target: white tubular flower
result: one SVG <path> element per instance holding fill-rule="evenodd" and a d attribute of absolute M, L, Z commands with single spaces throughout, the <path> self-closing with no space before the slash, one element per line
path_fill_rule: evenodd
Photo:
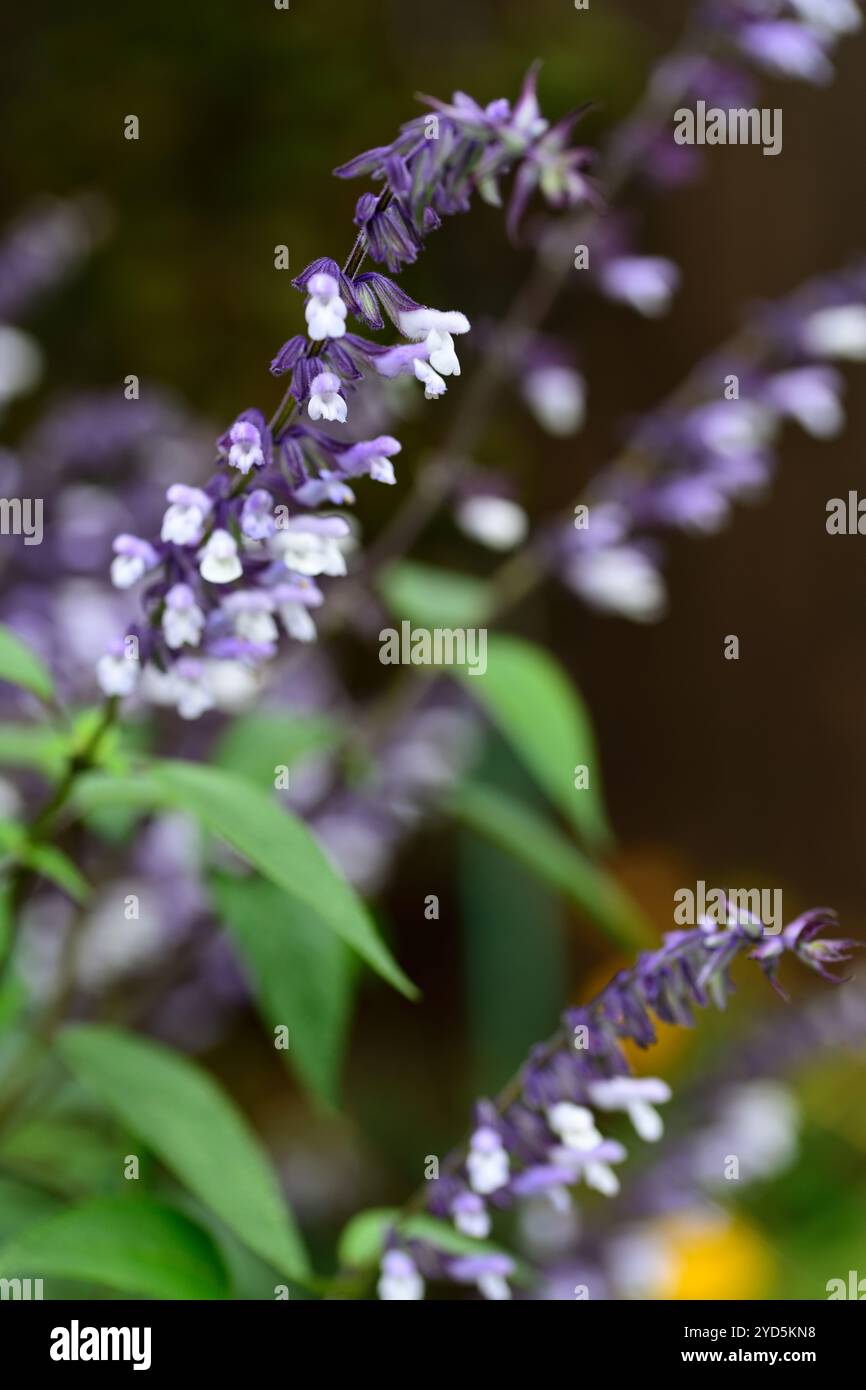
<path fill-rule="evenodd" d="M 586 389 L 583 377 L 573 369 L 563 365 L 554 364 L 535 368 L 528 373 L 523 384 L 523 394 L 538 423 L 550 434 L 557 437 L 566 437 L 578 431 L 584 423 L 586 412 Z"/>
<path fill-rule="evenodd" d="M 169 673 L 169 693 L 180 717 L 186 720 L 195 720 L 208 710 L 215 706 L 215 701 L 207 683 L 207 667 L 203 662 L 189 658 L 181 658 Z"/>
<path fill-rule="evenodd" d="M 842 431 L 845 421 L 845 413 L 840 400 L 843 383 L 841 375 L 832 367 L 801 367 L 777 375 L 768 382 L 766 393 L 773 405 L 794 420 L 813 437 L 820 439 L 833 438 Z"/>
<path fill-rule="evenodd" d="M 646 318 L 662 317 L 669 309 L 680 278 L 678 267 L 670 260 L 659 257 L 627 256 L 610 260 L 600 270 L 599 279 L 602 290 L 607 298 L 628 305 Z"/>
<path fill-rule="evenodd" d="M 456 519 L 463 532 L 492 550 L 505 551 L 513 548 L 525 539 L 528 529 L 528 519 L 524 509 L 510 499 L 489 495 L 478 495 L 464 500 L 456 509 Z"/>
<path fill-rule="evenodd" d="M 427 361 L 420 359 L 415 359 L 414 366 L 415 377 L 425 386 L 425 398 L 429 400 L 436 399 L 445 393 L 447 388 L 445 382 L 430 365 Z"/>
<path fill-rule="evenodd" d="M 862 362 L 866 360 L 866 305 L 844 305 L 821 310 L 808 317 L 803 326 L 802 333 L 803 341 L 808 350 L 820 357 L 836 358 Z"/>
<path fill-rule="evenodd" d="M 111 564 L 110 575 L 112 583 L 117 589 L 126 589 L 131 587 L 151 569 L 157 564 L 157 555 L 149 543 L 135 536 L 124 533 L 115 538 L 113 545 L 115 557 Z"/>
<path fill-rule="evenodd" d="M 198 647 L 206 620 L 204 614 L 197 604 L 192 589 L 184 584 L 176 584 L 167 592 L 162 623 L 163 632 L 167 645 L 174 650 L 186 645 Z"/>
<path fill-rule="evenodd" d="M 227 530 L 218 529 L 213 532 L 200 554 L 199 572 L 206 581 L 217 584 L 229 583 L 239 578 L 243 572 L 235 540 Z"/>
<path fill-rule="evenodd" d="M 856 32 L 862 25 L 863 17 L 856 0 L 790 0 L 791 5 L 801 19 L 813 27 L 833 37 Z"/>
<path fill-rule="evenodd" d="M 263 467 L 265 460 L 260 430 L 250 421 L 240 420 L 235 422 L 230 431 L 230 444 L 228 459 L 230 465 L 246 475 L 255 467 Z"/>
<path fill-rule="evenodd" d="M 451 1204 L 451 1212 L 456 1229 L 463 1234 L 475 1239 L 486 1239 L 490 1232 L 491 1220 L 485 1204 L 480 1196 L 472 1192 L 463 1192 L 458 1195 Z"/>
<path fill-rule="evenodd" d="M 0 323 L 0 406 L 4 406 L 10 400 L 31 390 L 38 382 L 42 369 L 42 355 L 35 342 L 27 335 L 16 328 Z"/>
<path fill-rule="evenodd" d="M 627 1155 L 624 1147 L 615 1141 L 605 1140 L 595 1129 L 592 1136 L 595 1142 L 588 1143 L 589 1133 L 571 1137 L 587 1143 L 587 1148 L 579 1149 L 574 1142 L 552 1148 L 549 1155 L 551 1162 L 572 1174 L 572 1182 L 582 1178 L 590 1188 L 610 1197 L 615 1196 L 620 1190 L 619 1180 L 612 1166 L 613 1162 L 622 1162 Z M 553 1189 L 559 1193 L 563 1189 Z"/>
<path fill-rule="evenodd" d="M 425 345 L 428 351 L 428 360 L 432 368 L 442 376 L 454 375 L 459 376 L 461 371 L 452 334 L 434 329 L 426 336 Z"/>
<path fill-rule="evenodd" d="M 553 1149 L 550 1156 L 552 1161 L 567 1170 L 573 1169 L 576 1177 L 582 1176 L 588 1186 L 606 1196 L 615 1196 L 621 1185 L 610 1163 L 622 1161 L 626 1155 L 625 1149 L 615 1141 L 605 1140 L 597 1128 L 594 1115 L 588 1108 L 569 1102 L 558 1102 L 547 1111 L 547 1120 L 551 1130 L 561 1138 L 562 1146 Z"/>
<path fill-rule="evenodd" d="M 627 1113 L 639 1137 L 648 1142 L 657 1142 L 661 1137 L 664 1129 L 662 1118 L 653 1106 L 669 1101 L 672 1093 L 667 1083 L 658 1078 L 643 1078 L 622 1076 L 593 1082 L 589 1086 L 589 1093 L 594 1105 L 605 1111 L 623 1110 Z"/>
<path fill-rule="evenodd" d="M 592 1111 L 586 1107 L 563 1101 L 556 1104 L 547 1111 L 547 1118 L 550 1128 L 562 1141 L 565 1148 L 581 1152 L 591 1151 L 603 1142 L 603 1138 L 595 1125 L 595 1121 Z"/>
<path fill-rule="evenodd" d="M 164 515 L 161 531 L 161 540 L 181 545 L 191 545 L 198 544 L 202 537 L 205 521 L 211 510 L 212 506 L 210 499 L 202 490 L 180 484 L 169 487 L 166 496 L 170 505 Z"/>
<path fill-rule="evenodd" d="M 423 1301 L 425 1288 L 423 1279 L 410 1256 L 402 1251 L 392 1250 L 384 1253 L 381 1264 L 381 1274 L 377 1287 L 379 1298 L 383 1301 Z"/>
<path fill-rule="evenodd" d="M 599 1160 L 591 1160 L 586 1163 L 584 1170 L 584 1178 L 587 1186 L 607 1197 L 615 1197 L 620 1190 L 620 1182 L 614 1170 L 607 1162 Z"/>
<path fill-rule="evenodd" d="M 347 420 L 347 403 L 340 393 L 340 380 L 333 372 L 323 372 L 314 378 L 311 385 L 311 393 L 308 405 L 308 413 L 311 419 L 343 423 Z"/>
<path fill-rule="evenodd" d="M 123 698 L 133 693 L 137 686 L 141 670 L 139 661 L 120 653 L 112 652 L 103 655 L 97 663 L 96 674 L 99 687 L 106 696 Z"/>
<path fill-rule="evenodd" d="M 290 521 L 286 527 L 275 533 L 271 543 L 272 550 L 283 562 L 287 569 L 295 573 L 310 577 L 319 575 L 342 576 L 346 574 L 346 559 L 339 543 L 341 537 L 348 535 L 348 525 L 339 518 L 330 519 L 327 531 L 316 528 L 318 518 L 297 518 Z"/>
<path fill-rule="evenodd" d="M 589 550 L 580 556 L 569 569 L 567 579 L 577 593 L 598 610 L 619 615 L 638 622 L 652 622 L 661 617 L 666 609 L 666 592 L 664 582 L 651 560 L 640 549 L 627 545 L 612 545 L 595 551 Z"/>
<path fill-rule="evenodd" d="M 750 400 L 716 401 L 700 407 L 692 412 L 688 418 L 688 426 L 691 434 L 700 445 L 716 453 L 733 458 L 750 451 L 759 450 L 772 441 L 778 429 L 777 417 L 769 405 Z"/>
<path fill-rule="evenodd" d="M 470 1185 L 476 1194 L 485 1195 L 494 1192 L 508 1183 L 510 1163 L 509 1157 L 496 1130 L 483 1126 L 473 1133 L 470 1142 L 470 1149 L 466 1162 Z"/>
<path fill-rule="evenodd" d="M 477 1284 L 478 1290 L 486 1301 L 507 1301 L 512 1299 L 512 1293 L 509 1283 L 504 1275 L 493 1272 L 489 1272 L 478 1277 Z"/>
<path fill-rule="evenodd" d="M 279 631 L 272 612 L 272 600 L 267 593 L 260 591 L 234 593 L 227 597 L 222 606 L 224 612 L 230 617 L 236 636 L 257 645 L 266 645 L 276 644 L 279 638 Z"/>
<path fill-rule="evenodd" d="M 339 338 L 345 335 L 347 308 L 340 297 L 338 281 L 328 273 L 320 273 L 311 277 L 307 286 L 310 296 L 305 307 L 305 314 L 310 338 L 316 341 L 328 338 Z"/>
<path fill-rule="evenodd" d="M 424 340 L 434 331 L 447 337 L 451 335 L 461 335 L 471 330 L 468 318 L 459 311 L 440 311 L 426 307 L 418 307 L 417 309 L 400 312 L 398 316 L 399 328 L 404 337 L 414 341 Z"/>
<path fill-rule="evenodd" d="M 433 399 L 443 394 L 446 388 L 442 377 L 460 374 L 460 366 L 452 336 L 469 332 L 470 324 L 466 316 L 458 311 L 441 311 L 424 307 L 398 313 L 399 329 L 410 340 L 424 342 L 425 357 L 414 359 L 415 376 L 425 385 L 426 399 Z"/>
<path fill-rule="evenodd" d="M 504 1254 L 486 1254 L 470 1254 L 451 1260 L 447 1268 L 451 1278 L 462 1284 L 474 1284 L 485 1299 L 495 1301 L 510 1300 L 512 1295 L 508 1280 L 515 1273 L 515 1265 L 511 1257 Z"/>
<path fill-rule="evenodd" d="M 207 676 L 207 686 L 216 707 L 221 710 L 232 713 L 239 712 L 249 707 L 259 695 L 261 690 L 261 682 L 260 675 L 244 662 L 232 659 L 216 659 L 208 661 Z"/>
<path fill-rule="evenodd" d="M 298 641 L 305 642 L 316 641 L 317 633 L 314 621 L 308 609 L 302 604 L 298 602 L 285 602 L 279 605 L 279 615 L 288 635 Z"/>
<path fill-rule="evenodd" d="M 119 589 L 126 589 L 132 587 L 145 573 L 145 563 L 140 556 L 121 554 L 115 556 L 110 567 L 110 576 L 112 585 Z"/>

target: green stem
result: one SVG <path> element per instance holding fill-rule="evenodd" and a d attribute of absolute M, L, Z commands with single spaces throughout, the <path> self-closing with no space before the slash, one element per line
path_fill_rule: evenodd
<path fill-rule="evenodd" d="M 100 718 L 84 745 L 71 755 L 56 787 L 27 827 L 25 849 L 31 849 L 45 841 L 53 829 L 57 818 L 69 799 L 81 774 L 93 767 L 103 740 L 116 721 L 119 698 L 113 695 L 105 701 Z M 37 875 L 30 865 L 18 863 L 11 874 L 8 892 L 10 926 L 14 927 L 16 918 Z M 7 949 L 6 965 L 11 954 L 11 940 Z"/>

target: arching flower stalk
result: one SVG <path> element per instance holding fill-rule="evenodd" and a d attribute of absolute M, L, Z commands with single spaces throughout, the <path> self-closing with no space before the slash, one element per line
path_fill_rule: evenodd
<path fill-rule="evenodd" d="M 429 401 L 441 397 L 460 368 L 455 341 L 471 327 L 465 314 L 421 305 L 385 274 L 361 269 L 367 255 L 395 271 L 414 261 L 427 235 L 447 215 L 467 209 L 474 193 L 497 202 L 501 178 L 517 169 L 509 221 L 513 227 L 535 186 L 553 206 L 574 206 L 595 196 L 582 172 L 588 152 L 567 148 L 577 113 L 551 128 L 540 114 L 532 68 L 516 105 L 497 100 L 484 109 L 459 92 L 451 105 L 430 101 L 436 112 L 407 124 L 393 145 L 362 155 L 336 172 L 345 177 L 366 172 L 386 183 L 380 194 L 363 193 L 356 210 L 358 237 L 343 268 L 328 256 L 314 260 L 292 284 L 305 295 L 306 334 L 289 338 L 270 363 L 274 376 L 290 375 L 286 396 L 269 422 L 258 408 L 243 411 L 217 442 L 216 472 L 204 488 L 171 485 L 159 538 L 119 534 L 114 543 L 113 584 L 122 590 L 140 585 L 143 616 L 99 661 L 98 680 L 106 695 L 125 697 L 140 689 L 145 698 L 174 706 L 183 718 L 195 718 L 212 707 L 230 707 L 255 688 L 282 635 L 307 643 L 316 637 L 313 613 L 324 601 L 323 582 L 346 574 L 346 553 L 354 542 L 347 518 L 333 510 L 354 504 L 353 482 L 365 477 L 387 485 L 396 481 L 393 461 L 402 447 L 390 434 L 362 440 L 341 433 L 351 422 L 351 398 L 366 376 L 413 376 Z M 373 333 L 392 324 L 400 341 L 387 345 L 346 330 L 349 315 Z"/>
<path fill-rule="evenodd" d="M 422 1191 L 419 1203 L 432 1215 L 449 1221 L 461 1235 L 483 1240 L 490 1234 L 495 1213 L 542 1193 L 558 1208 L 567 1209 L 579 1184 L 612 1198 L 620 1191 L 617 1169 L 627 1158 L 626 1145 L 605 1133 L 611 1114 L 624 1113 L 638 1138 L 651 1143 L 661 1139 L 664 1123 L 657 1107 L 671 1100 L 671 1089 L 661 1078 L 633 1076 L 621 1044 L 626 1041 L 647 1049 L 656 1042 L 654 1017 L 664 1023 L 692 1026 L 695 1008 L 724 1007 L 733 989 L 731 966 L 740 955 L 757 961 L 775 989 L 785 997 L 777 978 L 780 962 L 788 954 L 832 984 L 842 982 L 828 967 L 847 960 L 860 942 L 818 936 L 836 926 L 836 915 L 826 908 L 808 911 L 773 936 L 752 916 L 729 909 L 726 925 L 704 919 L 696 929 L 668 932 L 658 950 L 641 953 L 633 969 L 619 973 L 589 1006 L 567 1010 L 559 1033 L 533 1050 L 518 1077 L 496 1101 L 478 1101 L 468 1143 L 444 1162 L 442 1175 Z M 401 1236 L 399 1224 L 388 1237 L 378 1295 L 386 1300 L 423 1298 L 426 1279 L 474 1283 L 485 1298 L 509 1298 L 516 1264 L 506 1253 L 481 1250 L 477 1256 L 453 1257 L 430 1240 Z"/>

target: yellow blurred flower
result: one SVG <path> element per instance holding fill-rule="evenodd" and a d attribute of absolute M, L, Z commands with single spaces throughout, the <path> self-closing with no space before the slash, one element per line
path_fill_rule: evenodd
<path fill-rule="evenodd" d="M 660 1300 L 747 1300 L 765 1297 L 772 1280 L 774 1262 L 771 1250 L 760 1233 L 745 1221 L 725 1213 L 700 1211 L 675 1214 L 653 1224 L 653 1236 L 659 1240 L 665 1252 L 655 1289 L 649 1296 Z"/>

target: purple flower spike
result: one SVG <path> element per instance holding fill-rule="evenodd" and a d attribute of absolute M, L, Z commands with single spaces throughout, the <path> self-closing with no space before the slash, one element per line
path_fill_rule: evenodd
<path fill-rule="evenodd" d="M 600 1132 L 601 1119 L 611 1112 L 625 1111 L 640 1139 L 654 1143 L 662 1134 L 662 1119 L 656 1107 L 670 1101 L 671 1089 L 660 1077 L 632 1076 L 621 1043 L 631 1039 L 646 1047 L 655 1041 L 652 1017 L 689 1024 L 693 1007 L 722 1006 L 733 987 L 728 969 L 737 954 L 756 959 L 772 981 L 783 955 L 794 954 L 809 968 L 831 980 L 825 964 L 848 959 L 856 941 L 817 938 L 819 931 L 836 926 L 834 913 L 821 908 L 804 914 L 776 935 L 767 935 L 759 922 L 736 920 L 668 933 L 658 949 L 641 953 L 633 970 L 620 972 L 591 1004 L 563 1015 L 563 1031 L 533 1050 L 516 1084 L 509 1085 L 499 1106 L 484 1099 L 475 1107 L 475 1127 L 466 1148 L 445 1160 L 443 1178 L 432 1184 L 426 1205 L 431 1213 L 450 1216 L 459 1230 L 487 1238 L 483 1196 L 497 1209 L 544 1193 L 563 1212 L 570 1204 L 569 1190 L 580 1182 L 609 1198 L 620 1190 L 615 1167 L 628 1157 L 624 1145 Z M 487 1297 L 509 1297 L 508 1274 L 500 1256 L 486 1252 L 449 1262 L 437 1275 L 462 1283 L 475 1282 Z M 487 1277 L 497 1281 L 485 1290 L 482 1281 Z M 423 1261 L 420 1241 L 414 1258 Z"/>

